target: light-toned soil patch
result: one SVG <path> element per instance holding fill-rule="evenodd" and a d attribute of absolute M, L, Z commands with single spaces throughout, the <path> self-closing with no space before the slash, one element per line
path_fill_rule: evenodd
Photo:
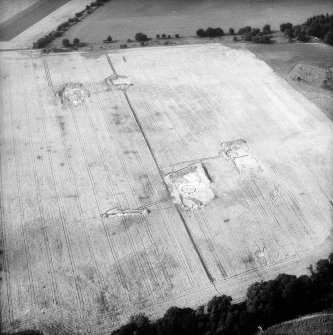
<path fill-rule="evenodd" d="M 208 177 L 206 172 L 201 164 L 194 164 L 196 165 L 191 165 L 181 170 L 166 175 L 165 179 L 170 191 L 171 196 L 173 196 L 176 203 L 180 205 L 184 208 L 188 210 L 197 209 L 205 205 L 214 198 L 214 194 L 211 187 L 211 182 Z"/>
<path fill-rule="evenodd" d="M 126 76 L 123 76 L 115 74 L 112 74 L 112 75 L 106 78 L 105 81 L 106 84 L 109 90 L 115 89 L 124 90 L 131 86 L 132 84 L 130 80 L 131 79 Z"/>
<path fill-rule="evenodd" d="M 107 218 L 112 217 L 123 216 L 142 215 L 147 215 L 149 214 L 149 210 L 145 208 L 141 209 L 127 209 L 123 210 L 118 208 L 108 209 L 104 214 L 103 212 L 102 217 L 106 217 Z"/>

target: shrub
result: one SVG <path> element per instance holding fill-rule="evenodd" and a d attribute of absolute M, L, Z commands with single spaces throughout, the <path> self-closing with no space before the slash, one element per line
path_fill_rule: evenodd
<path fill-rule="evenodd" d="M 236 34 L 235 33 L 234 29 L 232 28 L 229 29 L 229 34 L 232 35 Z"/>
<path fill-rule="evenodd" d="M 169 38 L 167 39 L 171 39 L 171 35 L 166 36 Z"/>
<path fill-rule="evenodd" d="M 294 37 L 294 33 L 293 29 L 287 29 L 284 31 L 284 35 L 288 38 L 289 41 L 293 41 L 292 40 L 295 36 Z"/>
<path fill-rule="evenodd" d="M 145 42 L 143 41 L 141 41 L 140 44 L 141 46 L 145 46 Z"/>
<path fill-rule="evenodd" d="M 145 42 L 143 41 L 148 41 L 148 39 L 147 35 L 140 32 L 141 33 L 137 33 L 135 36 L 135 40 L 141 42 L 141 41 Z"/>
<path fill-rule="evenodd" d="M 240 28 L 238 32 L 239 35 L 243 35 L 243 34 L 251 32 L 252 28 L 249 26 L 245 26 L 247 27 Z"/>
<path fill-rule="evenodd" d="M 286 30 L 293 29 L 293 27 L 292 23 L 282 23 L 280 26 L 280 30 L 281 32 L 285 32 Z"/>
<path fill-rule="evenodd" d="M 267 25 L 264 25 L 263 30 L 262 29 L 263 34 L 270 34 L 271 32 L 271 28 L 269 24 L 265 24 Z"/>
<path fill-rule="evenodd" d="M 205 32 L 205 36 L 208 37 L 220 37 L 224 35 L 224 31 L 219 27 L 218 28 L 214 28 L 208 27 Z"/>
<path fill-rule="evenodd" d="M 165 39 L 166 38 L 166 34 L 163 33 L 161 37 L 163 38 L 161 39 Z"/>
<path fill-rule="evenodd" d="M 271 36 L 269 35 L 258 35 L 260 34 L 257 35 L 252 37 L 252 41 L 253 43 L 266 44 L 270 44 L 271 42 Z"/>
<path fill-rule="evenodd" d="M 308 42 L 310 39 L 310 37 L 308 33 L 307 34 L 304 30 L 300 32 L 297 36 L 297 40 L 303 42 Z"/>
<path fill-rule="evenodd" d="M 61 24 L 57 27 L 57 31 L 61 31 L 68 27 L 70 25 L 68 24 L 70 23 L 66 22 Z"/>
<path fill-rule="evenodd" d="M 156 39 L 160 39 L 160 34 L 156 34 Z"/>
<path fill-rule="evenodd" d="M 51 41 L 51 39 L 46 37 L 43 37 L 39 39 L 33 44 L 33 48 L 36 49 L 40 49 L 46 47 Z"/>
<path fill-rule="evenodd" d="M 333 31 L 329 32 L 325 35 L 324 39 L 324 42 L 330 45 L 333 45 Z"/>
<path fill-rule="evenodd" d="M 204 29 L 201 28 L 196 31 L 196 35 L 199 37 L 205 37 L 205 33 Z"/>
<path fill-rule="evenodd" d="M 127 38 L 127 42 L 130 43 L 133 41 L 129 38 L 128 40 Z"/>
<path fill-rule="evenodd" d="M 78 38 L 74 38 L 73 41 L 74 44 L 79 44 L 80 42 Z"/>
<path fill-rule="evenodd" d="M 63 39 L 62 41 L 62 45 L 65 47 L 69 47 L 70 45 L 70 43 L 68 39 Z"/>
<path fill-rule="evenodd" d="M 175 34 L 175 38 L 180 38 L 180 35 L 179 34 Z"/>
<path fill-rule="evenodd" d="M 106 41 L 111 42 L 112 41 L 112 37 L 109 35 L 106 39 Z"/>
<path fill-rule="evenodd" d="M 233 40 L 234 42 L 238 41 L 238 40 L 237 36 L 233 36 Z"/>
<path fill-rule="evenodd" d="M 82 16 L 82 13 L 78 12 L 79 13 L 75 13 L 76 18 L 78 18 Z"/>
<path fill-rule="evenodd" d="M 86 10 L 89 10 L 91 7 L 88 5 L 86 5 Z"/>

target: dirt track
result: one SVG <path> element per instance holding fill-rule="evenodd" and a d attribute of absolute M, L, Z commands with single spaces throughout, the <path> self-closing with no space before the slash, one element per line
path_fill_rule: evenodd
<path fill-rule="evenodd" d="M 170 306 L 197 306 L 218 293 L 231 294 L 236 300 L 243 297 L 249 284 L 257 280 L 272 278 L 281 272 L 298 274 L 305 273 L 307 266 L 332 252 L 332 123 L 322 112 L 273 72 L 270 67 L 246 50 L 234 50 L 215 44 L 209 45 L 138 49 L 107 54 L 87 53 L 58 54 L 41 57 L 36 53 L 5 52 L 1 53 L 1 148 L 1 236 L 4 253 L 4 268 L 1 290 L 2 325 L 6 332 L 35 326 L 49 334 L 56 331 L 103 333 L 125 322 L 131 314 L 141 312 L 159 316 Z M 174 204 L 164 180 L 166 175 L 198 162 L 203 164 L 215 197 L 191 212 Z M 87 93 L 79 104 L 64 106 L 56 94 L 67 82 L 80 83 Z M 132 85 L 123 90 L 107 85 L 105 79 L 115 74 L 128 77 Z M 191 184 L 183 192 L 192 192 Z M 104 215 L 117 212 L 125 215 Z"/>

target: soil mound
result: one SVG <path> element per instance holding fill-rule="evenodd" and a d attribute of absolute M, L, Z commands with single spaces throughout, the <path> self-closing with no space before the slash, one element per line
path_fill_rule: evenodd
<path fill-rule="evenodd" d="M 90 92 L 86 89 L 85 89 L 81 83 L 66 83 L 66 84 L 62 86 L 60 90 L 57 93 L 57 94 L 61 100 L 62 104 L 64 108 L 78 106 L 83 104 L 86 98 L 90 96 Z"/>
<path fill-rule="evenodd" d="M 333 67 L 325 68 L 317 66 L 302 64 L 298 64 L 289 72 L 289 78 L 294 81 L 302 82 L 316 87 L 321 87 L 327 89 L 333 89 Z"/>

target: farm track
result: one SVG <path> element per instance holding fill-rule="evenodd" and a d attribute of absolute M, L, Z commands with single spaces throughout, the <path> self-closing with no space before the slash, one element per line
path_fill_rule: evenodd
<path fill-rule="evenodd" d="M 39 57 L 34 54 L 1 53 L 3 88 L 0 98 L 1 109 L 5 111 L 1 120 L 1 245 L 5 252 L 1 291 L 5 304 L 1 306 L 2 320 L 6 331 L 18 330 L 16 320 L 21 320 L 21 327 L 32 327 L 38 322 L 47 333 L 69 333 L 74 331 L 106 333 L 126 321 L 131 314 L 142 312 L 158 317 L 171 305 L 197 306 L 216 294 L 231 294 L 237 302 L 242 298 L 248 285 L 257 280 L 268 279 L 283 271 L 298 274 L 304 273 L 307 266 L 329 252 L 332 209 L 330 179 L 331 166 L 332 126 L 307 100 L 275 76 L 267 66 L 245 51 L 237 51 L 216 45 L 173 48 L 140 49 L 114 53 L 94 59 L 85 54 L 75 53 Z M 211 181 L 215 197 L 207 206 L 195 211 L 185 211 L 173 204 L 164 180 L 164 175 L 198 162 L 203 164 Z M 262 168 L 261 172 L 253 172 L 221 153 L 221 142 L 242 138 L 246 140 L 250 154 Z M 91 94 L 81 106 L 63 108 L 56 92 L 67 82 L 80 82 Z M 110 75 L 110 68 L 119 74 L 129 76 L 133 85 L 125 92 L 107 88 L 104 80 Z M 103 218 L 102 214 L 113 207 L 123 210 L 150 209 L 149 215 Z M 258 87 L 262 93 L 260 104 L 250 87 Z M 29 315 L 23 312 L 29 307 Z"/>

